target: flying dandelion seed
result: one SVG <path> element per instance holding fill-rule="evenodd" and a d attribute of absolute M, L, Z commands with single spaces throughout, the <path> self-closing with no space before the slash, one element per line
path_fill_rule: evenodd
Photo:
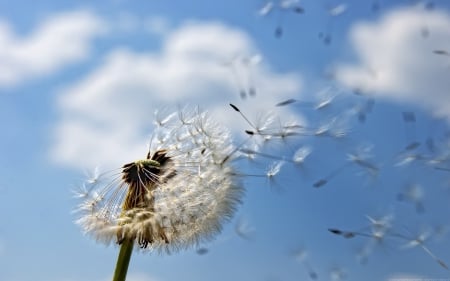
<path fill-rule="evenodd" d="M 377 176 L 379 172 L 379 168 L 373 163 L 369 160 L 373 157 L 370 153 L 371 149 L 372 151 L 372 146 L 368 146 L 364 146 L 358 147 L 356 151 L 348 154 L 348 159 L 351 163 L 352 162 L 362 169 L 368 174 L 373 177 Z"/>
<path fill-rule="evenodd" d="M 412 248 L 419 247 L 432 258 L 436 261 L 439 265 L 447 270 L 449 270 L 449 268 L 446 263 L 435 255 L 425 244 L 426 241 L 430 239 L 431 233 L 430 231 L 425 231 L 423 232 L 418 234 L 418 235 L 411 239 L 405 236 L 403 238 L 408 241 L 407 243 L 402 246 L 402 249 L 408 249 Z"/>
<path fill-rule="evenodd" d="M 362 104 L 355 106 L 356 107 L 352 110 L 357 117 L 359 122 L 361 123 L 365 123 L 366 120 L 368 115 L 372 112 L 375 102 L 375 100 L 371 98 L 369 98 Z"/>
<path fill-rule="evenodd" d="M 308 253 L 305 249 L 301 248 L 302 249 L 295 250 L 292 254 L 296 261 L 300 263 L 305 269 L 308 274 L 308 277 L 312 280 L 316 280 L 318 279 L 318 275 L 316 270 L 314 270 L 314 269 L 308 261 Z"/>
<path fill-rule="evenodd" d="M 171 252 L 197 245 L 201 242 L 211 239 L 221 231 L 223 223 L 231 218 L 243 193 L 243 189 L 239 182 L 232 164 L 234 156 L 230 155 L 234 149 L 228 131 L 213 121 L 206 112 L 184 109 L 181 113 L 169 115 L 157 121 L 158 126 L 153 134 L 147 157 L 124 165 L 121 170 L 97 181 L 93 189 L 87 192 L 77 209 L 80 218 L 75 222 L 81 226 L 84 232 L 102 243 L 109 244 L 114 241 L 119 244 L 129 241 L 143 249 Z"/>
<path fill-rule="evenodd" d="M 348 162 L 345 163 L 331 171 L 328 175 L 320 179 L 313 183 L 313 187 L 318 188 L 323 186 L 329 183 L 331 179 L 332 179 L 338 175 L 344 170 L 352 164 L 356 165 L 372 178 L 377 176 L 379 172 L 379 167 L 370 161 L 371 156 L 369 152 L 373 148 L 370 146 L 361 146 L 354 152 L 348 153 L 347 158 Z"/>
<path fill-rule="evenodd" d="M 333 7 L 328 11 L 331 16 L 338 16 L 346 12 L 347 8 L 348 8 L 347 4 L 343 3 L 342 3 L 338 5 L 334 7 Z"/>
<path fill-rule="evenodd" d="M 341 281 L 346 279 L 347 278 L 347 274 L 345 270 L 343 268 L 335 266 L 335 267 L 332 268 L 329 273 L 330 275 L 330 279 L 333 281 Z"/>
<path fill-rule="evenodd" d="M 303 165 L 306 160 L 306 159 L 312 152 L 312 148 L 309 146 L 302 146 L 296 150 L 292 157 L 292 161 L 297 164 L 299 165 Z"/>
<path fill-rule="evenodd" d="M 445 50 L 437 49 L 438 50 L 433 50 L 433 53 L 439 55 L 450 56 L 450 53 L 449 52 Z"/>
<path fill-rule="evenodd" d="M 395 166 L 405 166 L 417 161 L 423 160 L 425 159 L 422 154 L 416 153 L 401 153 L 403 154 L 399 155 L 398 160 L 395 164 Z"/>
<path fill-rule="evenodd" d="M 421 144 L 421 143 L 417 141 L 414 141 L 410 143 L 405 146 L 404 150 L 407 151 L 414 150 L 420 146 Z"/>
<path fill-rule="evenodd" d="M 284 106 L 297 102 L 297 100 L 295 99 L 287 99 L 287 100 L 277 103 L 276 106 L 281 107 L 279 106 Z"/>
<path fill-rule="evenodd" d="M 397 195 L 397 200 L 399 201 L 403 201 L 408 202 L 414 205 L 417 213 L 423 213 L 425 212 L 425 208 L 423 202 L 424 192 L 422 187 L 418 184 L 408 184 L 402 192 Z"/>
<path fill-rule="evenodd" d="M 250 57 L 237 57 L 230 61 L 224 64 L 229 67 L 234 81 L 238 88 L 241 99 L 245 99 L 248 97 L 256 97 L 256 88 L 254 78 L 254 66 L 260 63 L 263 57 L 257 54 Z"/>
<path fill-rule="evenodd" d="M 266 16 L 273 12 L 271 11 L 278 10 L 278 21 L 277 26 L 275 30 L 275 36 L 278 38 L 282 37 L 283 33 L 283 29 L 282 25 L 283 17 L 285 12 L 293 12 L 296 14 L 304 14 L 304 8 L 299 5 L 299 0 L 280 0 L 276 1 L 268 1 L 259 9 L 258 14 L 261 16 Z"/>
<path fill-rule="evenodd" d="M 369 238 L 368 242 L 358 251 L 357 256 L 358 260 L 363 264 L 367 263 L 368 258 L 373 251 L 376 246 L 381 245 L 385 241 L 388 236 L 396 237 L 396 234 L 391 232 L 392 226 L 391 222 L 394 216 L 389 215 L 376 219 L 368 215 L 365 217 L 369 220 L 370 224 L 356 231 L 343 230 L 336 228 L 331 228 L 327 230 L 332 233 L 347 239 L 351 239 L 357 237 L 364 237 Z"/>
<path fill-rule="evenodd" d="M 283 125 L 276 122 L 275 123 L 276 117 L 273 112 L 266 112 L 259 116 L 259 117 L 255 122 L 251 122 L 249 118 L 234 104 L 229 104 L 233 109 L 241 115 L 241 116 L 250 127 L 252 129 L 245 130 L 245 133 L 250 137 L 257 136 L 262 137 L 265 142 L 274 138 L 279 139 L 285 139 L 286 137 L 297 136 L 301 134 L 302 125 L 299 124 L 295 121 L 291 122 L 287 122 Z"/>
<path fill-rule="evenodd" d="M 201 247 L 196 249 L 196 253 L 199 255 L 204 255 L 208 253 L 209 251 L 209 249 L 204 247 Z"/>
<path fill-rule="evenodd" d="M 345 13 L 348 8 L 346 4 L 342 3 L 337 5 L 330 8 L 327 8 L 326 10 L 328 17 L 326 25 L 326 31 L 324 32 L 320 32 L 319 34 L 319 38 L 325 45 L 329 45 L 332 43 L 333 25 L 333 21 L 338 17 Z"/>
<path fill-rule="evenodd" d="M 251 227 L 249 222 L 248 219 L 244 218 L 245 217 L 240 217 L 237 221 L 235 225 L 235 231 L 237 235 L 241 238 L 245 240 L 250 240 L 254 237 L 255 231 L 256 230 L 252 227 Z"/>

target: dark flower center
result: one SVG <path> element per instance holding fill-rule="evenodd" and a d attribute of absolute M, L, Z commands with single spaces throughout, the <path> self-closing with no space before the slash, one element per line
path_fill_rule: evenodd
<path fill-rule="evenodd" d="M 134 209 L 144 209 L 147 214 L 154 213 L 154 199 L 150 193 L 157 188 L 159 183 L 165 182 L 175 175 L 175 171 L 170 168 L 171 159 L 167 155 L 165 150 L 160 150 L 152 155 L 149 153 L 146 159 L 133 162 L 126 164 L 122 167 L 122 179 L 128 186 L 128 191 L 122 207 L 122 214 L 129 213 Z M 163 239 L 167 244 L 169 242 L 163 230 L 160 226 L 156 226 L 156 229 L 152 229 L 147 226 L 148 229 L 141 231 L 139 237 L 125 237 L 126 233 L 121 232 L 117 234 L 118 238 L 118 244 L 122 243 L 124 239 L 136 239 L 141 247 L 145 248 L 154 241 L 156 237 Z"/>

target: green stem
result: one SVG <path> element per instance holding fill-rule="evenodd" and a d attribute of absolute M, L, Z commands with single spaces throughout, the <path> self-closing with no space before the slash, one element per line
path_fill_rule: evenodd
<path fill-rule="evenodd" d="M 124 240 L 121 245 L 114 274 L 113 281 L 125 281 L 130 260 L 133 248 L 134 242 L 133 240 L 129 239 L 124 239 Z"/>

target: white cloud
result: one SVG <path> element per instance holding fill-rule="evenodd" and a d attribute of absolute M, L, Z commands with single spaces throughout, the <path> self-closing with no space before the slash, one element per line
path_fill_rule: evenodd
<path fill-rule="evenodd" d="M 89 55 L 90 45 L 93 38 L 106 30 L 105 23 L 88 11 L 78 11 L 56 14 L 42 22 L 35 30 L 26 36 L 20 36 L 14 33 L 13 28 L 5 21 L 0 21 L 0 87 L 5 86 L 12 86 L 32 77 L 37 77 L 49 74 L 58 70 L 67 64 L 71 63 L 84 59 Z"/>
<path fill-rule="evenodd" d="M 450 52 L 450 15 L 446 12 L 437 10 L 429 11 L 415 7 L 391 11 L 375 22 L 361 22 L 354 25 L 350 33 L 350 40 L 357 57 L 357 63 L 342 63 L 336 67 L 336 78 L 345 85 L 354 88 L 358 88 L 370 94 L 397 101 L 417 103 L 432 111 L 435 115 L 450 118 L 450 56 L 440 55 L 433 53 L 434 50 L 446 50 Z"/>
<path fill-rule="evenodd" d="M 244 127 L 244 120 L 229 107 L 228 103 L 234 102 L 252 118 L 260 108 L 272 107 L 282 100 L 298 96 L 301 86 L 300 77 L 296 74 L 280 74 L 273 71 L 268 64 L 263 62 L 253 66 L 251 71 L 243 71 L 243 76 L 250 76 L 256 90 L 256 97 L 240 100 L 238 88 L 230 67 L 224 63 L 239 56 L 249 56 L 258 52 L 248 35 L 239 30 L 217 22 L 201 23 L 189 22 L 165 35 L 161 51 L 149 53 L 136 53 L 126 49 L 116 49 L 107 55 L 103 63 L 79 82 L 65 89 L 57 103 L 61 116 L 55 131 L 55 142 L 52 146 L 52 158 L 58 163 L 75 167 L 85 167 L 99 164 L 120 165 L 125 161 L 145 156 L 145 151 L 151 131 L 154 111 L 164 105 L 198 105 L 214 114 L 216 118 L 235 129 Z"/>

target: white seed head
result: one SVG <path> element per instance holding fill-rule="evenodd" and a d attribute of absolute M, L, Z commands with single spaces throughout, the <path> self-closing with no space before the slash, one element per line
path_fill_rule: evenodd
<path fill-rule="evenodd" d="M 123 165 L 121 173 L 104 177 L 104 181 L 97 181 L 92 191 L 80 199 L 84 200 L 78 205 L 77 212 L 80 216 L 77 222 L 87 234 L 106 244 L 113 242 L 121 243 L 125 239 L 134 240 L 136 245 L 146 249 L 169 252 L 189 247 L 210 239 L 221 231 L 223 223 L 231 218 L 244 191 L 233 168 L 234 150 L 228 131 L 218 124 L 205 112 L 184 109 L 181 113 L 165 116 L 157 115 L 157 127 L 153 133 L 147 158 Z"/>

